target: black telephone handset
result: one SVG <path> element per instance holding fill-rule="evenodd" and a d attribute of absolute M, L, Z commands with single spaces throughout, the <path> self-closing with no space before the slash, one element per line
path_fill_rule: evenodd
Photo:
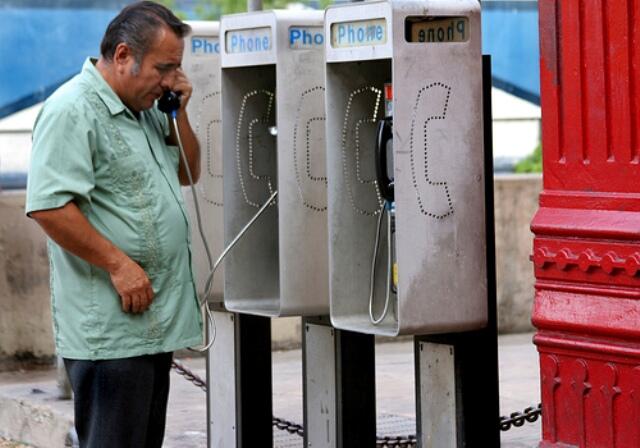
<path fill-rule="evenodd" d="M 378 122 L 375 152 L 376 175 L 379 189 L 382 197 L 389 202 L 394 202 L 394 179 L 389 177 L 389 170 L 388 157 L 392 157 L 393 132 L 392 127 L 393 121 L 392 117 L 387 117 Z"/>
<path fill-rule="evenodd" d="M 180 105 L 180 92 L 176 92 L 168 90 L 163 93 L 162 97 L 158 101 L 157 106 L 159 110 L 165 113 L 169 114 L 173 114 L 179 109 Z"/>

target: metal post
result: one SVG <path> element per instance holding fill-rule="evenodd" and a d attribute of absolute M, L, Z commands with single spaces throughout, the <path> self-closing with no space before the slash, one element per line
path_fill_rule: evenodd
<path fill-rule="evenodd" d="M 262 0 L 247 0 L 247 10 L 248 12 L 255 11 L 261 11 L 263 8 L 263 4 Z"/>
<path fill-rule="evenodd" d="M 500 447 L 497 327 L 494 227 L 491 91 L 491 65 L 490 56 L 483 56 L 483 108 L 484 130 L 487 258 L 487 274 L 488 326 L 483 330 L 461 333 L 415 337 L 416 399 L 418 436 L 422 447 L 452 446 L 463 447 Z M 439 426 L 434 419 L 446 415 L 455 420 L 454 426 L 445 422 Z"/>
<path fill-rule="evenodd" d="M 373 335 L 363 334 L 341 330 L 335 330 L 336 346 L 337 426 L 338 439 L 337 448 L 368 447 L 375 446 L 376 438 L 375 374 L 375 339 Z"/>
<path fill-rule="evenodd" d="M 269 447 L 273 446 L 272 411 L 271 338 L 270 319 L 268 318 L 218 311 L 213 313 L 216 326 L 216 341 L 208 356 L 207 382 L 208 386 L 207 398 L 208 402 L 208 448 L 226 448 Z"/>
<path fill-rule="evenodd" d="M 375 349 L 373 336 L 338 330 L 331 327 L 328 316 L 315 318 L 304 318 L 303 323 L 303 371 L 305 447 L 341 448 L 374 446 L 376 438 L 375 381 Z"/>
<path fill-rule="evenodd" d="M 303 318 L 302 327 L 303 395 L 303 401 L 304 447 L 317 447 L 336 448 L 337 439 L 336 423 L 337 416 L 335 336 L 335 330 L 331 327 L 328 316 L 316 318 Z"/>
<path fill-rule="evenodd" d="M 215 343 L 207 354 L 207 430 L 209 448 L 217 448 L 236 447 L 236 436 L 237 420 L 236 385 L 237 367 L 235 363 L 236 348 L 236 332 L 237 327 L 235 315 L 224 311 L 212 311 L 213 318 L 215 323 Z M 212 333 L 209 327 L 207 332 Z M 216 305 L 210 304 L 212 308 Z"/>
<path fill-rule="evenodd" d="M 273 447 L 272 410 L 272 369 L 271 346 L 271 323 L 270 318 L 241 314 L 236 314 L 236 358 L 235 363 L 237 372 L 236 379 L 236 398 L 238 427 L 237 438 L 237 448 Z"/>

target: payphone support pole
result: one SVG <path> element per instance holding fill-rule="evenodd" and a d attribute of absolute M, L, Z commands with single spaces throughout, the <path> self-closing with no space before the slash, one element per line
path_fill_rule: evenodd
<path fill-rule="evenodd" d="M 484 329 L 468 332 L 415 337 L 416 400 L 418 437 L 421 442 L 419 446 L 500 447 L 497 329 L 493 179 L 491 96 L 491 56 L 483 55 L 483 92 L 484 152 L 486 211 L 486 234 L 488 325 Z"/>
<path fill-rule="evenodd" d="M 271 336 L 270 318 L 212 310 L 216 321 L 216 341 L 208 358 L 207 380 L 208 388 L 208 448 L 273 447 L 272 413 Z"/>
<path fill-rule="evenodd" d="M 311 318 L 303 318 L 303 353 L 304 447 L 314 447 L 341 448 L 374 446 L 376 442 L 375 371 L 375 336 L 332 328 L 328 315 Z"/>

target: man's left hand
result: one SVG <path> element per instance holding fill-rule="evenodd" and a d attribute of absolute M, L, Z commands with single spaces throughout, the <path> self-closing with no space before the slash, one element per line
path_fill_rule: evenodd
<path fill-rule="evenodd" d="M 177 68 L 175 78 L 173 86 L 171 90 L 176 92 L 180 92 L 180 106 L 179 111 L 184 112 L 189 101 L 191 97 L 193 88 L 191 83 L 182 69 L 183 68 Z"/>

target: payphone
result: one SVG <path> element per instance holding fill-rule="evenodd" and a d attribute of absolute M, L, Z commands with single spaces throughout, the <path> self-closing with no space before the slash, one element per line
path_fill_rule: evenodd
<path fill-rule="evenodd" d="M 225 238 L 227 243 L 270 196 L 277 190 L 277 199 L 231 253 L 226 261 L 225 278 L 225 307 L 231 311 L 265 316 L 316 315 L 328 314 L 327 218 L 326 179 L 324 134 L 323 15 L 317 11 L 266 11 L 223 16 L 221 23 L 222 103 L 224 168 Z"/>
<path fill-rule="evenodd" d="M 184 188 L 183 192 L 191 220 L 193 264 L 195 272 L 197 292 L 201 297 L 205 291 L 205 283 L 210 272 L 209 256 L 214 260 L 224 250 L 223 242 L 222 153 L 219 135 L 221 131 L 220 108 L 220 58 L 219 23 L 211 21 L 188 21 L 192 32 L 186 37 L 182 64 L 185 72 L 192 84 L 193 92 L 187 110 L 192 126 L 200 144 L 201 154 L 201 179 L 195 187 L 198 195 L 203 230 L 211 253 L 207 254 L 207 248 L 201 241 L 198 231 L 194 200 L 190 188 Z M 209 301 L 222 302 L 223 284 L 223 265 L 216 272 L 209 297 Z"/>
<path fill-rule="evenodd" d="M 336 328 L 383 335 L 445 333 L 483 328 L 487 321 L 487 297 L 480 15 L 479 2 L 472 0 L 452 1 L 434 0 L 430 1 L 378 1 L 328 7 L 325 17 L 326 87 L 326 123 L 331 321 Z"/>

